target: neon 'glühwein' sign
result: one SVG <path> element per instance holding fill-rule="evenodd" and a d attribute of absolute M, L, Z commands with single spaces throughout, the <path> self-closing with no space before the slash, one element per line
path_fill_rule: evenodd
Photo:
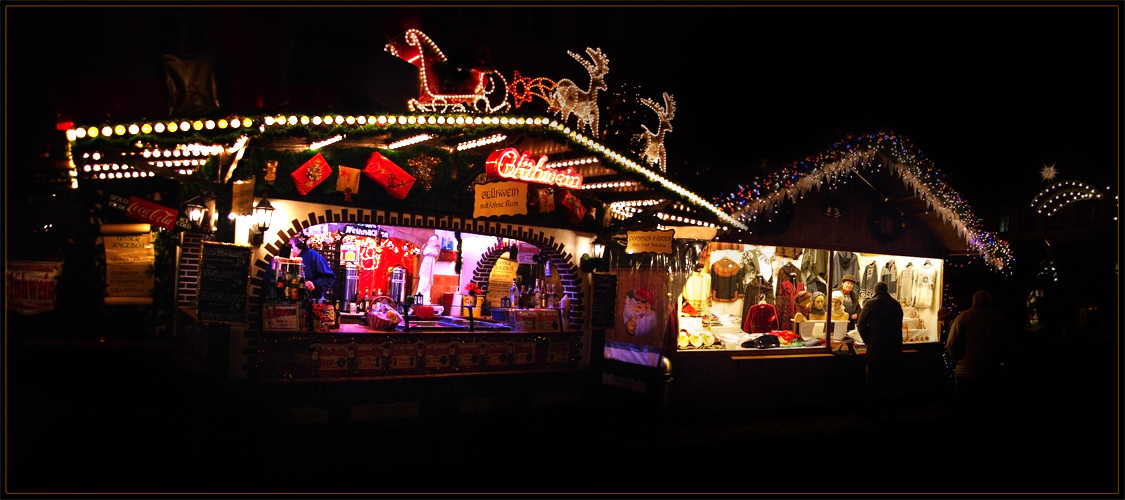
<path fill-rule="evenodd" d="M 500 149 L 490 154 L 486 161 L 486 173 L 490 176 L 558 186 L 575 189 L 580 188 L 582 184 L 583 175 L 574 173 L 573 168 L 568 168 L 564 171 L 544 168 L 547 158 L 544 154 L 536 160 L 532 160 L 528 151 L 520 153 L 514 148 Z"/>

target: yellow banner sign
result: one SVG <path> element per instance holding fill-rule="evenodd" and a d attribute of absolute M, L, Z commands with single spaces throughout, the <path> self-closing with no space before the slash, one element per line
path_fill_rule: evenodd
<path fill-rule="evenodd" d="M 499 307 L 501 303 L 501 298 L 508 297 L 512 281 L 517 275 L 518 265 L 515 261 L 504 258 L 499 258 L 494 265 L 489 276 L 489 283 L 486 298 L 491 307 Z"/>
<path fill-rule="evenodd" d="M 480 184 L 474 186 L 474 213 L 472 217 L 476 218 L 505 215 L 525 215 L 527 211 L 527 184 L 520 182 L 496 182 L 498 183 Z"/>
<path fill-rule="evenodd" d="M 626 253 L 631 254 L 649 252 L 661 254 L 670 254 L 672 251 L 672 242 L 675 234 L 674 230 L 666 230 L 664 231 L 631 231 L 627 232 L 627 242 Z"/>

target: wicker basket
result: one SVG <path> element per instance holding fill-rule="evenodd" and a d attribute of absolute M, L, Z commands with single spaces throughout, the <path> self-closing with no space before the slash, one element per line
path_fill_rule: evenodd
<path fill-rule="evenodd" d="M 395 331 L 402 319 L 400 314 L 396 311 L 394 303 L 391 298 L 384 296 L 380 296 L 373 299 L 365 316 L 367 326 L 372 329 L 380 331 Z"/>

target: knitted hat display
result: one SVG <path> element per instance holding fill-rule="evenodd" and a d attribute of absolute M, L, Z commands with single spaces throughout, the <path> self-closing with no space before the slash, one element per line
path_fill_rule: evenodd
<path fill-rule="evenodd" d="M 806 301 L 811 299 L 812 295 L 809 291 L 805 290 L 800 290 L 802 291 L 797 292 L 794 298 L 795 304 L 802 304 Z"/>
<path fill-rule="evenodd" d="M 400 167 L 378 152 L 372 152 L 363 171 L 365 175 L 379 184 L 393 197 L 400 200 L 405 198 L 415 182 L 415 177 L 410 175 Z"/>
<path fill-rule="evenodd" d="M 332 170 L 324 157 L 319 152 L 300 167 L 291 173 L 291 177 L 298 192 L 302 195 L 306 195 L 314 188 L 325 180 L 332 174 Z"/>

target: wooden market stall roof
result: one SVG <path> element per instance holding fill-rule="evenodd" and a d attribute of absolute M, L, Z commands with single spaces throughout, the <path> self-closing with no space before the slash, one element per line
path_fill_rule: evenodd
<path fill-rule="evenodd" d="M 745 226 L 715 205 L 634 159 L 636 154 L 616 150 L 549 117 L 460 114 L 409 113 L 365 116 L 329 114 L 314 116 L 295 114 L 230 116 L 224 119 L 176 119 L 151 122 L 86 124 L 67 131 L 72 146 L 71 153 L 80 181 L 119 177 L 158 175 L 219 186 L 233 179 L 262 178 L 266 159 L 278 160 L 277 179 L 281 179 L 317 153 L 346 155 L 349 150 L 366 153 L 375 149 L 389 155 L 429 155 L 449 164 L 447 173 L 456 178 L 458 168 L 474 177 L 483 169 L 484 159 L 493 151 L 510 147 L 548 157 L 547 168 L 570 169 L 583 176 L 582 188 L 574 191 L 581 199 L 595 201 L 620 220 L 648 207 L 660 206 L 680 223 L 717 227 L 721 230 Z M 274 197 L 315 200 L 315 194 L 303 199 L 283 191 L 269 194 Z M 334 178 L 322 188 L 324 196 L 333 193 Z M 333 165 L 364 166 L 352 158 Z M 387 198 L 375 201 L 395 204 L 402 201 Z M 374 203 L 371 198 L 360 198 L 359 205 Z"/>
<path fill-rule="evenodd" d="M 723 236 L 737 242 L 753 234 L 769 234 L 771 240 L 790 246 L 881 252 L 898 249 L 937 253 L 944 257 L 978 256 L 997 271 L 1006 268 L 1013 258 L 1008 243 L 985 230 L 967 202 L 950 185 L 929 159 L 906 138 L 889 131 L 847 137 L 824 150 L 761 176 L 717 198 L 715 204 L 748 226 Z M 787 226 L 787 217 L 802 223 L 796 227 Z"/>

